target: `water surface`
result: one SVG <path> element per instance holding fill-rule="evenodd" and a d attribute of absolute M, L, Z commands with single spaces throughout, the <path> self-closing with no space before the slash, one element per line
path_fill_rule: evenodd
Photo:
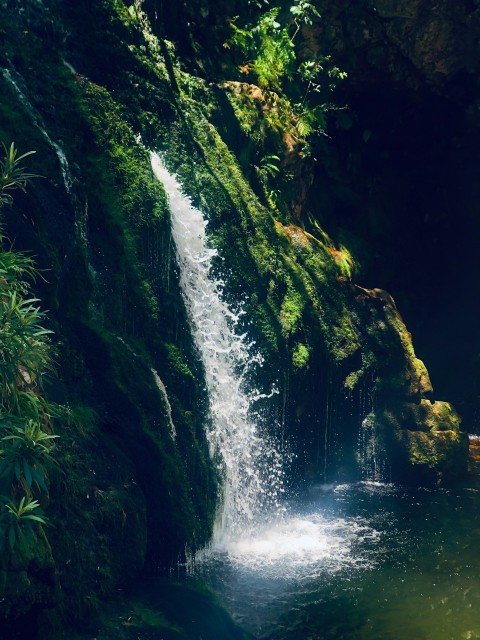
<path fill-rule="evenodd" d="M 197 570 L 215 590 L 234 618 L 257 637 L 279 640 L 454 640 L 480 638 L 480 494 L 477 488 L 469 486 L 452 489 L 411 489 L 385 484 L 364 482 L 358 484 L 316 487 L 305 501 L 292 506 L 284 519 L 260 526 L 253 534 L 222 542 L 200 560 Z"/>

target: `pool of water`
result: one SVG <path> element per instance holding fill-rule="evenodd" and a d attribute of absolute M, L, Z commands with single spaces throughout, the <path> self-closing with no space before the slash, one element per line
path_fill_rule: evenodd
<path fill-rule="evenodd" d="M 198 559 L 196 571 L 217 594 L 236 621 L 258 638 L 274 640 L 456 640 L 480 638 L 480 493 L 477 482 L 472 481 L 465 486 L 455 488 L 413 489 L 387 484 L 365 482 L 315 487 L 306 499 L 289 506 L 281 518 L 275 518 L 258 526 L 254 532 L 232 539 L 224 539 Z"/>

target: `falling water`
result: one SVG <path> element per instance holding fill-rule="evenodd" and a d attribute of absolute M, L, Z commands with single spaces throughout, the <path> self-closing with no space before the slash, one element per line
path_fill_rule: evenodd
<path fill-rule="evenodd" d="M 241 313 L 233 312 L 222 298 L 223 283 L 213 276 L 212 261 L 217 252 L 208 245 L 206 233 L 207 224 L 202 214 L 182 193 L 176 178 L 167 171 L 156 154 L 152 154 L 152 165 L 155 175 L 163 184 L 169 197 L 172 220 L 172 232 L 180 274 L 180 284 L 192 326 L 196 345 L 203 361 L 210 401 L 211 422 L 208 437 L 212 454 L 219 464 L 225 483 L 222 516 L 216 534 L 217 538 L 254 527 L 260 514 L 278 509 L 283 487 L 282 459 L 274 439 L 266 433 L 262 420 L 253 413 L 253 406 L 259 395 L 257 391 L 246 391 L 245 379 L 250 367 L 261 362 L 247 336 L 237 331 Z"/>
<path fill-rule="evenodd" d="M 164 403 L 167 420 L 171 437 L 175 442 L 176 436 L 176 428 L 174 422 L 173 423 L 172 408 L 168 396 L 166 387 L 155 368 L 150 368 L 151 372 L 154 378 L 155 384 L 161 395 Z M 141 356 L 120 336 L 116 336 L 118 341 L 124 346 L 135 359 L 141 360 Z"/>
<path fill-rule="evenodd" d="M 385 449 L 380 436 L 374 413 L 369 413 L 362 422 L 359 430 L 358 447 L 358 460 L 363 480 L 389 482 L 390 478 L 390 468 Z"/>
<path fill-rule="evenodd" d="M 156 370 L 152 368 L 151 370 L 157 387 L 161 394 L 164 402 L 167 416 L 167 421 L 169 426 L 170 434 L 173 440 L 177 439 L 176 438 L 176 430 L 172 415 L 172 408 L 169 399 L 166 387 Z"/>
<path fill-rule="evenodd" d="M 17 94 L 20 101 L 31 118 L 34 125 L 40 132 L 47 142 L 53 149 L 57 157 L 59 162 L 63 180 L 66 192 L 70 194 L 73 181 L 67 159 L 63 150 L 58 143 L 53 140 L 47 132 L 45 126 L 40 117 L 19 85 L 20 77 L 17 72 L 13 72 L 8 69 L 2 69 L 2 73 L 5 79 L 11 86 Z M 13 77 L 17 75 L 17 80 Z"/>

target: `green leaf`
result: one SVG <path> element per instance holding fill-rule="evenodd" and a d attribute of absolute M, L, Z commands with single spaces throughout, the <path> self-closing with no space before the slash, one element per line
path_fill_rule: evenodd
<path fill-rule="evenodd" d="M 25 516 L 24 516 L 23 520 L 29 520 L 38 522 L 42 524 L 47 524 L 46 520 L 44 517 L 33 514 L 29 514 Z"/>
<path fill-rule="evenodd" d="M 35 480 L 38 486 L 46 493 L 48 493 L 48 489 L 44 481 L 44 479 L 42 475 L 35 469 L 32 471 L 34 472 Z"/>
<path fill-rule="evenodd" d="M 20 464 L 18 461 L 15 465 L 14 470 L 15 476 L 19 482 L 21 481 L 22 477 L 22 473 L 21 469 Z"/>

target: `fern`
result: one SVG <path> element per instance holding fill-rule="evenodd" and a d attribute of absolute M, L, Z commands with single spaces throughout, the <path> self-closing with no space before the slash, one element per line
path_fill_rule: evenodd
<path fill-rule="evenodd" d="M 279 164 L 280 160 L 279 156 L 272 154 L 266 154 L 260 161 L 260 166 L 256 166 L 255 168 L 260 181 L 265 186 L 269 177 L 275 177 L 280 171 Z"/>
<path fill-rule="evenodd" d="M 308 138 L 317 133 L 323 134 L 326 128 L 325 113 L 331 108 L 325 99 L 347 75 L 332 63 L 331 55 L 318 55 L 302 61 L 294 43 L 297 34 L 302 25 L 310 25 L 321 16 L 313 3 L 306 0 L 294 0 L 288 11 L 276 6 L 263 13 L 255 23 L 239 26 L 237 17 L 231 22 L 232 34 L 225 46 L 232 47 L 240 52 L 244 58 L 240 69 L 242 73 L 253 75 L 252 80 L 263 89 L 266 102 L 270 105 L 261 119 L 252 107 L 250 116 L 253 121 L 249 125 L 250 137 L 255 137 L 254 131 L 256 126 L 259 131 L 256 138 L 264 142 L 265 132 L 260 130 L 266 123 L 272 132 L 280 133 L 288 129 L 306 145 Z M 301 102 L 293 106 L 293 95 L 298 101 L 299 95 L 299 88 L 303 95 Z M 261 175 L 265 175 L 264 171 L 260 168 Z"/>
<path fill-rule="evenodd" d="M 301 138 L 306 138 L 312 133 L 313 129 L 312 123 L 310 118 L 309 118 L 304 114 L 300 116 L 299 115 L 296 125 L 297 130 Z"/>
<path fill-rule="evenodd" d="M 295 57 L 294 48 L 286 29 L 282 29 L 273 35 L 267 34 L 263 35 L 259 54 L 256 59 L 252 62 L 251 68 L 257 76 L 259 87 L 276 90 L 280 89 L 283 80 L 292 76 Z"/>
<path fill-rule="evenodd" d="M 247 71 L 252 70 L 260 87 L 273 89 L 280 88 L 283 79 L 292 75 L 295 58 L 294 46 L 289 36 L 287 27 L 283 27 L 278 20 L 280 9 L 276 6 L 261 16 L 256 25 L 248 25 L 244 28 L 239 27 L 236 23 L 238 16 L 233 19 L 230 23 L 233 33 L 229 40 L 225 44 L 225 48 L 236 47 L 248 60 L 241 65 L 242 70 Z"/>

